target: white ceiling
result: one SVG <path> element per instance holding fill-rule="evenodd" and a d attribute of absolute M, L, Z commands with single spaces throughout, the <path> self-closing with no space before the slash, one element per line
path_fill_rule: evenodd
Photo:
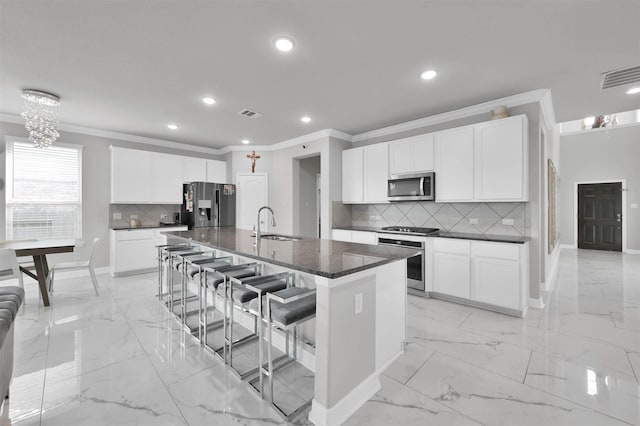
<path fill-rule="evenodd" d="M 272 144 L 327 127 L 355 134 L 535 89 L 551 88 L 557 121 L 640 108 L 640 95 L 627 96 L 622 88 L 599 91 L 601 72 L 640 64 L 640 1 L 422 1 L 90 1 L 0 1 L 0 113 L 19 114 L 22 107 L 19 90 L 33 87 L 61 95 L 60 120 L 64 123 L 211 147 L 239 144 L 244 137 L 257 144 Z M 282 33 L 295 37 L 297 46 L 289 55 L 276 52 L 270 44 L 273 37 Z M 237 114 L 244 107 L 264 113 L 263 117 L 252 121 Z M 425 82 L 418 77 L 428 67 L 440 71 L 436 80 Z M 208 108 L 199 100 L 209 93 L 219 102 Z M 299 118 L 306 113 L 314 119 L 309 125 L 301 123 Z M 181 125 L 179 131 L 170 131 L 166 126 L 170 121 Z"/>

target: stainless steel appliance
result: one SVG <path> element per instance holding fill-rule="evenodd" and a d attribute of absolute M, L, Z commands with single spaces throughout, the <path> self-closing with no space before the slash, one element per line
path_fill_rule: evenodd
<path fill-rule="evenodd" d="M 182 224 L 188 225 L 190 229 L 196 227 L 225 226 L 234 226 L 236 217 L 236 189 L 235 185 L 203 182 L 193 182 L 183 185 L 183 190 L 184 198 L 181 210 L 181 216 Z"/>
<path fill-rule="evenodd" d="M 381 245 L 410 248 L 419 250 L 420 254 L 407 259 L 407 282 L 408 290 L 417 290 L 415 294 L 420 294 L 424 295 L 425 287 L 425 258 L 425 242 L 423 238 L 412 238 L 414 239 L 403 238 L 402 235 L 409 235 L 417 237 L 423 237 L 437 233 L 440 229 L 434 228 L 404 227 L 386 227 L 381 229 L 382 233 L 378 238 L 378 244 Z"/>
<path fill-rule="evenodd" d="M 396 175 L 392 175 L 387 184 L 388 199 L 391 201 L 404 201 L 427 200 L 435 200 L 435 172 L 428 172 L 424 173 Z"/>

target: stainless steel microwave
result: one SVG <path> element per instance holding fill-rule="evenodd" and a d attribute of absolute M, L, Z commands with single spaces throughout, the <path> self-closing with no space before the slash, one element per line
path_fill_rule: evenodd
<path fill-rule="evenodd" d="M 434 172 L 425 172 L 425 173 L 393 175 L 388 180 L 387 189 L 389 201 L 404 201 L 427 200 L 435 200 L 434 196 L 435 188 L 435 176 Z"/>

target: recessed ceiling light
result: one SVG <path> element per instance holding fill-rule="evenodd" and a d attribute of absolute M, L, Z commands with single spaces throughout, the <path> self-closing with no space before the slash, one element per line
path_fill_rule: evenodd
<path fill-rule="evenodd" d="M 583 119 L 583 122 L 585 126 L 592 126 L 595 122 L 595 117 L 593 116 L 589 117 L 587 117 Z"/>
<path fill-rule="evenodd" d="M 421 75 L 421 78 L 425 80 L 430 80 L 436 77 L 437 73 L 435 70 L 426 70 L 428 71 L 424 71 Z"/>
<path fill-rule="evenodd" d="M 279 51 L 283 52 L 287 52 L 291 51 L 294 47 L 294 41 L 290 37 L 284 36 L 277 36 L 274 40 L 274 45 Z"/>
<path fill-rule="evenodd" d="M 167 127 L 172 130 L 176 130 L 180 127 L 176 124 L 168 124 Z"/>
<path fill-rule="evenodd" d="M 635 87 L 626 91 L 626 94 L 636 94 L 640 93 L 640 87 Z"/>
<path fill-rule="evenodd" d="M 300 118 L 303 123 L 309 123 L 311 120 L 312 119 L 308 116 L 304 116 Z"/>
<path fill-rule="evenodd" d="M 216 100 L 212 97 L 205 97 L 201 99 L 205 104 L 210 105 L 212 105 L 216 103 Z"/>
<path fill-rule="evenodd" d="M 250 141 L 246 139 L 243 139 L 241 142 L 246 145 L 246 144 L 250 144 Z"/>

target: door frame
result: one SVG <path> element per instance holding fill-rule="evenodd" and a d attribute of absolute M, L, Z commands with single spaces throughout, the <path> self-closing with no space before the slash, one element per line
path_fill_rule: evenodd
<path fill-rule="evenodd" d="M 259 173 L 241 172 L 236 173 L 236 177 L 235 181 L 236 189 L 237 190 L 239 179 L 242 176 L 263 176 L 265 179 L 265 194 L 266 204 L 269 205 L 269 173 Z M 236 227 L 238 224 L 238 218 L 239 212 L 238 205 L 238 198 L 236 193 Z M 265 231 L 268 231 L 269 227 L 269 223 L 268 220 L 265 224 Z"/>
<path fill-rule="evenodd" d="M 622 253 L 627 252 L 626 240 L 627 232 L 626 218 L 627 214 L 626 205 L 627 207 L 626 198 L 626 179 L 615 179 L 609 180 L 603 179 L 605 180 L 598 180 L 574 182 L 574 203 L 573 210 L 574 232 L 574 248 L 578 248 L 578 237 L 579 233 L 578 224 L 578 186 L 584 184 L 614 183 L 620 183 L 622 192 L 622 213 L 623 217 L 622 226 Z"/>

